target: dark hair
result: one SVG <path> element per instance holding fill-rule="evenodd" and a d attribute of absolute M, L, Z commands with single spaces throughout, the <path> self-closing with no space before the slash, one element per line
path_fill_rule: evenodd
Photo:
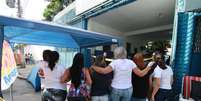
<path fill-rule="evenodd" d="M 59 53 L 56 51 L 52 51 L 50 55 L 50 58 L 48 62 L 48 67 L 52 70 L 53 70 L 55 66 L 59 59 Z"/>
<path fill-rule="evenodd" d="M 94 65 L 95 64 L 96 66 L 105 67 L 106 66 L 105 57 L 101 55 L 100 55 L 96 57 Z"/>
<path fill-rule="evenodd" d="M 165 63 L 164 58 L 165 58 L 164 55 L 161 54 L 161 53 L 157 53 L 159 54 L 156 54 L 157 63 L 160 68 L 164 70 L 165 69 L 167 69 L 167 67 Z M 160 59 L 158 61 L 157 56 L 158 55 L 160 55 Z"/>
<path fill-rule="evenodd" d="M 74 56 L 73 61 L 73 63 L 70 69 L 71 81 L 73 85 L 74 83 L 74 85 L 76 89 L 80 86 L 81 82 L 81 78 L 82 74 L 81 76 L 82 72 L 82 68 L 84 67 L 84 58 L 82 53 L 78 53 Z"/>
<path fill-rule="evenodd" d="M 51 53 L 51 50 L 44 50 L 43 53 L 43 60 L 45 61 L 49 61 Z"/>

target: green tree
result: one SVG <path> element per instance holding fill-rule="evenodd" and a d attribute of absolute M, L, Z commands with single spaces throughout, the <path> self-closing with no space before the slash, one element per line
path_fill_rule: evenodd
<path fill-rule="evenodd" d="M 170 46 L 170 45 L 169 41 L 156 41 L 152 43 L 151 50 L 152 52 L 157 51 L 161 51 L 159 52 L 163 53 L 166 52 L 164 51 L 168 49 L 166 48 Z"/>
<path fill-rule="evenodd" d="M 63 9 L 63 0 L 52 0 L 50 4 L 48 5 L 44 11 L 43 15 L 45 18 L 45 20 L 50 21 L 52 21 L 53 17 L 60 11 Z"/>

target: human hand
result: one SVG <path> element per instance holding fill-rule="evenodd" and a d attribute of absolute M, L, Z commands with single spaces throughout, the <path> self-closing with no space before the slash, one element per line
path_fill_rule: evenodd
<path fill-rule="evenodd" d="M 150 67 L 151 68 L 154 64 L 156 62 L 151 61 L 153 62 L 149 62 L 147 66 L 148 67 Z"/>
<path fill-rule="evenodd" d="M 38 70 L 39 77 L 44 78 L 44 71 L 41 69 Z"/>

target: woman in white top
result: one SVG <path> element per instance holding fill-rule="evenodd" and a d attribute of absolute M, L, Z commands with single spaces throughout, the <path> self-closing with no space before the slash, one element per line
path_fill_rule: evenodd
<path fill-rule="evenodd" d="M 173 82 L 173 72 L 171 68 L 172 67 L 170 67 L 166 65 L 165 64 L 164 59 L 163 59 L 161 54 L 157 54 L 156 57 L 158 66 L 155 69 L 153 75 L 154 79 L 153 90 L 151 98 L 152 101 L 167 101 L 170 94 L 170 92 L 172 88 L 171 86 Z"/>
<path fill-rule="evenodd" d="M 103 68 L 101 68 L 97 66 L 93 65 L 92 68 L 97 72 L 105 74 L 109 73 L 113 71 L 114 74 L 111 86 L 112 86 L 112 88 L 111 97 L 112 101 L 130 101 L 131 99 L 133 89 L 132 87 L 131 78 L 132 70 L 136 74 L 142 77 L 143 76 L 150 70 L 153 63 L 148 64 L 148 68 L 143 69 L 145 70 L 140 70 L 133 61 L 126 58 L 127 57 L 127 53 L 124 47 L 118 47 L 114 50 L 114 54 L 115 60 L 112 61 L 107 67 Z"/>
<path fill-rule="evenodd" d="M 51 51 L 51 53 L 46 54 L 47 58 L 47 60 L 42 63 L 39 71 L 39 75 L 44 78 L 44 89 L 42 93 L 42 101 L 65 101 L 67 92 L 66 93 L 66 88 L 65 84 L 60 82 L 62 75 L 64 74 L 65 68 L 64 66 L 57 64 L 58 60 L 59 60 L 59 56 L 58 52 L 54 51 Z M 43 53 L 45 53 L 44 51 Z"/>

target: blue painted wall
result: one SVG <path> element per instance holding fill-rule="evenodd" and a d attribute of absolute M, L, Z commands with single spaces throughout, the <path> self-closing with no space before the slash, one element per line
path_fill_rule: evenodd
<path fill-rule="evenodd" d="M 189 13 L 183 12 L 185 13 L 178 13 L 178 21 L 177 36 L 177 40 L 176 49 L 175 58 L 173 66 L 175 81 L 173 85 L 174 92 L 175 91 L 179 93 L 181 92 L 182 83 L 182 79 L 184 75 L 188 75 L 189 73 L 191 61 L 192 50 L 193 44 L 193 32 L 194 22 L 193 24 L 194 18 L 194 13 Z"/>

